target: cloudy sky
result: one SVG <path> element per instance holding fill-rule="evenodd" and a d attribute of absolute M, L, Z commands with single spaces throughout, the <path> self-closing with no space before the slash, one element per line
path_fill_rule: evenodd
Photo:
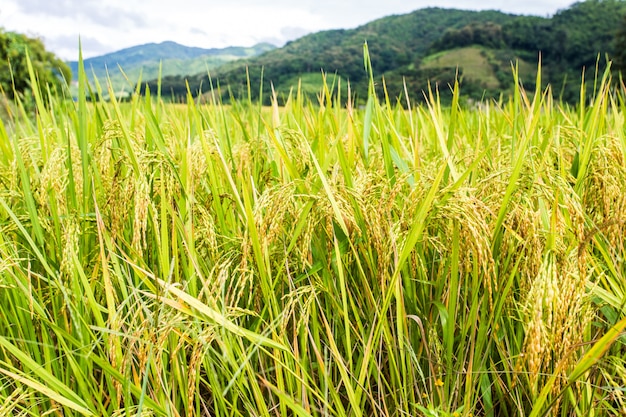
<path fill-rule="evenodd" d="M 145 43 L 171 40 L 190 46 L 208 47 L 247 46 L 266 41 L 280 46 L 287 41 L 315 31 L 340 28 L 352 28 L 383 16 L 405 13 L 428 6 L 468 9 L 493 9 L 520 14 L 551 15 L 571 4 L 574 0 L 477 0 L 267 0 L 263 1 L 243 0 L 216 1 L 186 0 L 165 1 L 155 0 L 3 0 L 0 4 L 0 28 L 42 38 L 47 47 L 64 59 L 77 60 L 78 40 L 80 34 L 85 57 L 90 57 Z"/>

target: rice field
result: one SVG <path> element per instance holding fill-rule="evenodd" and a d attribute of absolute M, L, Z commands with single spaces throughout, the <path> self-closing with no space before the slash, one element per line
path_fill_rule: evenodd
<path fill-rule="evenodd" d="M 609 416 L 626 414 L 626 105 L 623 94 L 611 90 L 608 73 L 597 84 L 595 98 L 574 108 L 554 102 L 549 91 L 524 92 L 514 72 L 512 98 L 470 109 L 460 105 L 457 85 L 451 106 L 441 106 L 434 90 L 427 105 L 413 107 L 409 93 L 398 102 L 370 97 L 359 107 L 329 78 L 316 103 L 308 101 L 295 88 L 284 107 L 264 107 L 244 99 L 225 106 L 216 99 L 203 104 L 169 105 L 155 92 L 124 103 L 86 100 L 104 93 L 99 85 L 88 92 L 82 70 L 77 102 L 34 88 L 35 115 L 18 102 L 7 123 L 0 126 L 0 415 L 5 416 L 552 416 Z"/>

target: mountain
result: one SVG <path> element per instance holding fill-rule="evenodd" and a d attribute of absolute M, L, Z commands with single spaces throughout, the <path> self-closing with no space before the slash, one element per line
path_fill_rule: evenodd
<path fill-rule="evenodd" d="M 363 64 L 363 44 L 367 42 L 379 93 L 383 95 L 382 76 L 391 98 L 401 95 L 406 87 L 413 99 L 421 99 L 429 84 L 439 86 L 443 95 L 458 74 L 462 93 L 474 98 L 497 97 L 512 85 L 511 64 L 518 62 L 524 84 L 529 89 L 533 88 L 538 59 L 541 53 L 543 80 L 552 84 L 554 92 L 567 101 L 577 100 L 582 68 L 595 68 L 597 57 L 614 56 L 614 39 L 626 13 L 626 2 L 618 0 L 588 0 L 559 11 L 551 18 L 508 14 L 495 11 L 475 11 L 435 8 L 420 9 L 408 14 L 384 17 L 354 29 L 324 31 L 308 35 L 259 56 L 222 65 L 211 74 L 214 83 L 219 82 L 224 99 L 248 95 L 248 81 L 254 86 L 271 83 L 283 100 L 300 80 L 321 82 L 321 71 L 350 81 L 352 92 L 361 97 L 367 96 L 368 77 Z M 163 80 L 163 92 L 178 97 L 186 96 L 186 81 L 194 92 L 205 91 L 209 81 L 206 72 L 187 77 L 174 76 Z M 259 88 L 253 88 L 250 93 L 257 100 Z M 267 102 L 270 96 L 266 93 L 262 100 Z"/>
<path fill-rule="evenodd" d="M 162 76 L 186 76 L 199 73 L 216 67 L 225 63 L 245 58 L 253 57 L 276 48 L 276 47 L 268 43 L 263 43 L 250 47 L 238 47 L 212 48 L 208 49 L 184 46 L 172 41 L 167 41 L 160 43 L 151 43 L 132 47 L 104 55 L 84 60 L 85 69 L 90 80 L 95 75 L 102 84 L 106 78 L 108 73 L 116 90 L 123 87 L 131 88 L 141 75 L 144 80 L 157 78 L 159 73 L 159 67 L 162 66 Z M 75 80 L 78 75 L 78 61 L 68 62 Z M 124 77 L 119 68 L 121 68 L 128 78 Z"/>
<path fill-rule="evenodd" d="M 335 73 L 350 81 L 351 85 L 361 91 L 367 91 L 367 75 L 363 68 L 363 45 L 366 40 L 375 75 L 382 75 L 406 66 L 411 71 L 420 66 L 418 60 L 426 54 L 431 46 L 447 29 L 460 28 L 474 21 L 503 23 L 513 20 L 516 16 L 495 11 L 471 11 L 437 8 L 426 8 L 408 14 L 388 16 L 371 22 L 354 29 L 345 30 L 341 29 L 317 32 L 288 43 L 283 47 L 251 59 L 222 66 L 214 75 L 218 78 L 222 86 L 229 86 L 233 94 L 247 93 L 247 79 L 248 73 L 252 85 L 258 85 L 261 81 L 261 68 L 263 68 L 263 78 L 267 83 L 271 81 L 279 93 L 286 94 L 298 79 L 305 74 L 318 74 L 323 70 L 331 75 Z M 172 78 L 162 87 L 176 96 L 185 95 L 185 81 L 182 76 L 179 80 Z M 204 74 L 198 74 L 194 77 L 186 77 L 192 87 L 206 86 L 208 81 Z M 432 75 L 433 71 L 429 70 L 425 72 Z M 246 72 L 246 65 L 251 70 Z"/>

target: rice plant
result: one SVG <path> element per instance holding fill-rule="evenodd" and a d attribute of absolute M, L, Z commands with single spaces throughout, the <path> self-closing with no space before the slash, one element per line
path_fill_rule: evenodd
<path fill-rule="evenodd" d="M 18 100 L 11 129 L 0 129 L 0 414 L 19 416 L 526 416 L 605 416 L 626 414 L 626 336 L 626 141 L 624 96 L 613 91 L 607 72 L 593 101 L 572 108 L 553 102 L 550 90 L 524 91 L 514 70 L 512 98 L 470 109 L 461 105 L 459 85 L 453 86 L 452 106 L 443 107 L 434 88 L 426 106 L 415 106 L 408 93 L 397 102 L 376 99 L 374 75 L 365 52 L 365 67 L 370 70 L 370 94 L 363 109 L 328 77 L 316 103 L 308 101 L 296 88 L 282 106 L 263 107 L 245 99 L 225 106 L 216 99 L 179 105 L 166 104 L 157 92 L 134 96 L 129 103 L 99 100 L 107 93 L 98 83 L 91 90 L 81 67 L 78 102 L 41 92 L 32 74 L 37 113 L 33 119 Z"/>

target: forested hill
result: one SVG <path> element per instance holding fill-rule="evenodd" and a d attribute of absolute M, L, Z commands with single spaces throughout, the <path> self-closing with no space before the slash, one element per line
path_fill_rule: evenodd
<path fill-rule="evenodd" d="M 115 90 L 124 87 L 129 90 L 127 79 L 137 80 L 141 74 L 144 79 L 152 79 L 158 77 L 160 71 L 163 76 L 186 76 L 201 72 L 206 72 L 207 67 L 211 69 L 235 60 L 252 57 L 271 50 L 276 46 L 266 43 L 257 44 L 251 47 L 201 48 L 184 46 L 171 41 L 159 43 L 151 43 L 132 47 L 97 57 L 85 59 L 84 64 L 89 78 L 95 77 L 102 82 L 109 77 Z M 67 62 L 76 81 L 78 75 L 78 61 Z M 119 68 L 123 68 L 124 74 L 120 73 Z"/>
<path fill-rule="evenodd" d="M 348 80 L 358 96 L 366 93 L 367 79 L 363 64 L 363 44 L 367 41 L 375 76 L 384 78 L 390 94 L 397 97 L 402 91 L 404 82 L 415 98 L 419 98 L 430 82 L 442 86 L 452 82 L 458 72 L 462 83 L 462 91 L 471 96 L 498 95 L 511 85 L 511 62 L 518 61 L 527 85 L 532 85 L 538 57 L 541 51 L 544 80 L 551 83 L 555 92 L 566 100 L 575 98 L 579 88 L 582 68 L 594 68 L 598 57 L 613 56 L 615 51 L 614 42 L 626 11 L 626 2 L 615 0 L 589 0 L 560 11 L 550 18 L 512 15 L 494 11 L 472 11 L 436 8 L 421 9 L 409 14 L 389 16 L 354 29 L 324 31 L 306 36 L 257 57 L 224 65 L 212 74 L 213 82 L 219 82 L 225 98 L 248 94 L 247 76 L 253 86 L 260 85 L 261 73 L 267 86 L 271 82 L 280 96 L 284 96 L 301 81 L 302 91 L 314 93 L 319 87 L 322 71 Z M 185 79 L 181 77 L 167 77 L 162 80 L 163 94 L 184 97 L 186 93 Z M 207 86 L 209 80 L 205 73 L 187 79 L 194 94 Z M 151 89 L 156 88 L 156 82 L 151 82 Z M 257 90 L 252 88 L 253 100 Z"/>

